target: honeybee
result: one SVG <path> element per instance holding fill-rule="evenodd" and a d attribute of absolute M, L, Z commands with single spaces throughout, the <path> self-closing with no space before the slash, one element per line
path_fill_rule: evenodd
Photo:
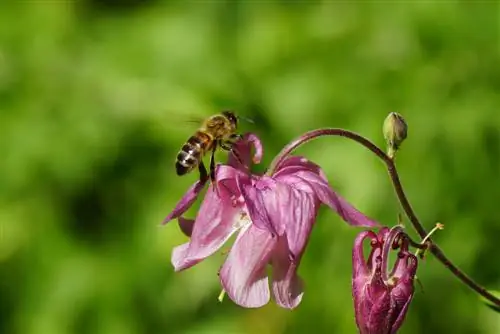
<path fill-rule="evenodd" d="M 237 133 L 238 123 L 238 117 L 233 111 L 222 111 L 221 113 L 209 117 L 205 119 L 200 127 L 186 142 L 178 153 L 175 164 L 177 176 L 181 176 L 187 174 L 197 167 L 198 167 L 200 175 L 200 181 L 206 181 L 209 176 L 213 182 L 215 178 L 215 165 L 214 156 L 218 146 L 224 150 L 232 152 L 236 159 L 241 161 L 236 151 L 232 149 L 234 143 L 243 137 Z M 210 169 L 210 176 L 208 173 L 202 159 L 211 150 Z"/>

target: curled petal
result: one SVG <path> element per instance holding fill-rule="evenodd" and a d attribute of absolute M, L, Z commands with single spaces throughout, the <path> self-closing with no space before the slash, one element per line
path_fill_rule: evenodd
<path fill-rule="evenodd" d="M 360 233 L 356 239 L 353 251 L 353 295 L 357 325 L 361 334 L 371 334 L 375 333 L 388 334 L 395 334 L 402 324 L 414 292 L 413 282 L 417 264 L 417 257 L 408 252 L 408 241 L 401 227 L 397 226 L 392 228 L 382 227 L 377 235 L 369 231 Z M 365 267 L 364 263 L 365 260 L 363 256 L 362 241 L 369 237 L 371 238 L 371 252 Z M 392 273 L 387 275 L 389 252 L 395 250 L 398 254 Z"/>
<path fill-rule="evenodd" d="M 394 265 L 394 269 L 391 273 L 391 276 L 396 277 L 401 281 L 406 279 L 407 280 L 413 280 L 416 274 L 417 269 L 418 265 L 418 260 L 416 256 L 408 252 L 401 252 L 398 257 Z"/>
<path fill-rule="evenodd" d="M 309 171 L 318 175 L 322 177 L 326 180 L 326 176 L 322 170 L 318 165 L 302 156 L 289 156 L 280 163 L 279 167 L 273 176 L 277 176 L 281 174 L 291 174 L 298 170 L 302 170 Z"/>
<path fill-rule="evenodd" d="M 222 286 L 230 298 L 238 305 L 249 308 L 255 308 L 263 306 L 269 302 L 270 295 L 267 275 L 265 269 L 276 243 L 276 238 L 271 235 L 268 231 L 255 228 L 252 224 L 249 227 L 241 231 L 220 271 L 220 278 Z"/>
<path fill-rule="evenodd" d="M 370 269 L 367 265 L 367 263 L 364 255 L 363 246 L 364 241 L 368 238 L 372 240 L 377 240 L 377 237 L 375 233 L 371 231 L 363 231 L 359 233 L 354 242 L 354 245 L 352 255 L 353 275 L 353 279 L 360 277 L 366 278 L 370 273 Z"/>
<path fill-rule="evenodd" d="M 298 264 L 296 262 L 292 254 L 290 254 L 286 236 L 280 236 L 272 258 L 273 274 L 272 290 L 275 301 L 280 306 L 284 308 L 293 309 L 299 305 L 303 296 L 303 283 L 296 273 Z"/>
<path fill-rule="evenodd" d="M 251 133 L 246 133 L 243 137 L 243 139 L 235 143 L 233 147 L 237 152 L 238 156 L 247 168 L 251 166 L 252 162 L 256 164 L 260 163 L 263 153 L 263 149 L 262 144 L 260 140 L 255 134 Z M 229 154 L 228 164 L 236 168 L 240 169 L 243 167 L 233 154 Z M 255 152 L 252 156 L 252 146 L 255 150 Z"/>
<path fill-rule="evenodd" d="M 172 212 L 163 220 L 162 224 L 165 224 L 174 219 L 179 217 L 189 209 L 197 198 L 199 194 L 205 185 L 206 181 L 202 181 L 198 180 L 195 184 L 193 184 L 178 203 Z"/>
<path fill-rule="evenodd" d="M 241 225 L 241 206 L 234 206 L 230 203 L 226 203 L 219 197 L 218 193 L 211 188 L 209 188 L 198 213 L 192 230 L 191 239 L 187 247 L 177 248 L 172 254 L 172 262 L 176 271 L 182 270 L 190 267 L 217 251 Z"/>
<path fill-rule="evenodd" d="M 262 143 L 258 137 L 254 134 L 253 133 L 249 133 L 245 135 L 246 140 L 247 140 L 252 143 L 255 150 L 255 152 L 252 158 L 253 163 L 258 165 L 261 161 L 263 154 L 263 148 Z"/>
<path fill-rule="evenodd" d="M 194 224 L 194 220 L 190 219 L 187 219 L 183 217 L 179 217 L 178 219 L 178 223 L 181 230 L 186 236 L 191 237 L 193 229 Z"/>
<path fill-rule="evenodd" d="M 379 239 L 382 244 L 383 242 L 382 253 L 381 252 L 382 264 L 383 278 L 386 282 L 388 279 L 388 273 L 387 275 L 388 270 L 389 254 L 392 249 L 393 251 L 393 245 L 395 241 L 399 238 L 403 237 L 404 239 L 404 234 L 401 226 L 396 226 L 390 229 L 385 227 L 379 231 Z M 397 260 L 400 260 L 399 256 Z"/>

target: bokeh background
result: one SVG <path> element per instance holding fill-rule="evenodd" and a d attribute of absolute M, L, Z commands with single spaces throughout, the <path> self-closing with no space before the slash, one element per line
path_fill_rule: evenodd
<path fill-rule="evenodd" d="M 350 288 L 352 243 L 359 230 L 347 227 L 331 210 L 322 210 L 299 271 L 307 286 L 301 306 L 290 312 L 271 303 L 262 309 L 242 309 L 228 300 L 217 302 L 220 287 L 216 273 L 224 258 L 219 253 L 182 274 L 174 272 L 169 260 L 173 247 L 187 241 L 176 224 L 159 225 L 194 179 L 196 174 L 178 178 L 172 168 L 176 152 L 195 129 L 183 120 L 190 115 L 207 116 L 227 107 L 255 120 L 255 124 L 242 124 L 242 131 L 257 132 L 266 145 L 262 170 L 288 141 L 307 130 L 328 126 L 349 128 L 384 146 L 380 126 L 389 111 L 401 112 L 409 125 L 409 136 L 398 156 L 401 178 L 411 202 L 428 229 L 438 221 L 446 227 L 434 237 L 452 260 L 487 288 L 500 289 L 499 217 L 500 172 L 500 11 L 496 2 L 434 1 L 313 1 L 309 2 L 106 0 L 1 2 L 0 12 L 0 334 L 128 333 L 356 333 Z M 500 333 L 500 316 L 481 304 L 478 298 L 430 255 L 420 266 L 418 274 L 424 289 L 418 288 L 401 333 Z M 326 138 L 303 147 L 299 153 L 321 164 L 335 188 L 366 214 L 392 226 L 400 210 L 383 165 L 371 153 L 346 139 Z"/>

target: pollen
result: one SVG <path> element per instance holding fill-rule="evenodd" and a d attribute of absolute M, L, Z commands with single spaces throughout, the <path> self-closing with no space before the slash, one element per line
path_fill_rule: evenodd
<path fill-rule="evenodd" d="M 243 210 L 239 212 L 239 213 L 236 217 L 234 222 L 233 225 L 234 228 L 239 229 L 249 226 L 252 222 L 247 212 Z"/>

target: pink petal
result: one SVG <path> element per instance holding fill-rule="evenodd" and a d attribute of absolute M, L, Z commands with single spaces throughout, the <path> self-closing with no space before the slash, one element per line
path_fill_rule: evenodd
<path fill-rule="evenodd" d="M 216 168 L 216 173 L 217 187 L 223 190 L 222 192 L 218 191 L 220 195 L 225 196 L 224 198 L 233 202 L 241 204 L 244 204 L 244 198 L 241 189 L 243 185 L 250 185 L 252 181 L 251 180 L 251 176 L 247 173 L 228 165 L 218 165 Z"/>
<path fill-rule="evenodd" d="M 249 308 L 255 308 L 263 306 L 269 302 L 270 296 L 267 274 L 265 270 L 277 241 L 268 231 L 255 228 L 252 224 L 247 229 L 241 231 L 220 271 L 221 284 L 228 295 L 235 303 L 241 306 Z"/>
<path fill-rule="evenodd" d="M 165 224 L 174 219 L 179 217 L 188 210 L 197 198 L 199 194 L 205 185 L 206 181 L 202 182 L 198 180 L 195 184 L 193 184 L 178 203 L 172 212 L 163 220 L 162 224 Z"/>
<path fill-rule="evenodd" d="M 248 184 L 246 185 L 241 185 L 240 188 L 242 194 L 250 217 L 253 223 L 257 228 L 268 231 L 275 234 L 278 233 L 274 227 L 270 217 L 266 208 L 267 204 L 264 198 L 265 195 L 263 193 L 267 190 L 260 190 L 253 186 Z"/>
<path fill-rule="evenodd" d="M 193 228 L 194 226 L 194 220 L 190 219 L 182 218 L 184 217 L 179 217 L 178 219 L 178 223 L 181 230 L 186 236 L 191 237 Z"/>
<path fill-rule="evenodd" d="M 371 240 L 377 240 L 377 236 L 374 232 L 370 231 L 363 231 L 359 233 L 354 242 L 354 245 L 352 253 L 353 277 L 353 279 L 357 279 L 359 277 L 364 279 L 370 274 L 370 270 L 367 265 L 367 262 L 364 255 L 363 243 L 367 238 L 371 238 Z"/>
<path fill-rule="evenodd" d="M 281 162 L 277 170 L 274 174 L 275 177 L 281 173 L 291 173 L 286 171 L 287 168 L 294 167 L 299 168 L 303 170 L 308 170 L 325 178 L 326 179 L 323 172 L 319 166 L 313 162 L 301 156 L 289 156 Z"/>
<path fill-rule="evenodd" d="M 274 227 L 280 232 L 280 236 L 285 230 L 288 241 L 288 245 L 292 254 L 295 256 L 297 261 L 299 261 L 305 248 L 317 215 L 319 205 L 314 195 L 308 192 L 296 189 L 295 186 L 300 186 L 299 184 L 289 185 L 277 181 L 275 190 L 266 192 L 264 196 L 264 201 L 270 218 Z"/>
<path fill-rule="evenodd" d="M 181 246 L 175 249 L 172 255 L 172 263 L 177 271 L 185 269 L 190 267 L 217 251 L 230 237 L 239 227 L 238 222 L 242 208 L 241 206 L 234 206 L 230 203 L 221 199 L 216 191 L 210 186 L 206 194 L 195 221 L 192 232 L 190 241 L 187 246 Z M 224 194 L 224 189 L 218 189 L 224 198 L 229 195 Z"/>
<path fill-rule="evenodd" d="M 241 169 L 249 168 L 252 164 L 252 162 L 256 164 L 260 163 L 262 157 L 263 151 L 262 144 L 260 140 L 256 135 L 251 133 L 248 133 L 244 135 L 242 140 L 235 143 L 234 148 L 238 153 L 239 158 L 240 158 L 244 165 L 243 167 L 233 154 L 230 154 L 228 160 L 228 164 L 236 168 Z M 252 157 L 252 146 L 256 150 Z"/>
<path fill-rule="evenodd" d="M 252 143 L 255 150 L 255 152 L 252 158 L 253 163 L 258 165 L 261 161 L 263 154 L 263 147 L 262 143 L 258 137 L 258 136 L 252 133 L 249 133 L 245 135 L 246 140 L 247 140 Z"/>
<path fill-rule="evenodd" d="M 283 169 L 280 174 L 277 174 L 276 179 L 289 184 L 292 184 L 296 187 L 299 178 L 308 183 L 318 197 L 320 201 L 331 207 L 333 209 L 340 215 L 342 219 L 352 226 L 365 227 L 379 227 L 380 224 L 364 215 L 355 208 L 342 197 L 332 190 L 327 181 L 322 176 L 305 169 L 300 170 L 300 167 L 294 166 Z"/>
<path fill-rule="evenodd" d="M 215 173 L 215 177 L 217 181 L 217 182 L 221 182 L 226 181 L 235 180 L 237 176 L 245 176 L 246 174 L 247 173 L 243 173 L 239 170 L 229 165 L 224 165 L 220 164 L 216 166 Z"/>
<path fill-rule="evenodd" d="M 403 306 L 400 311 L 398 316 L 392 325 L 390 331 L 391 329 L 390 334 L 396 334 L 399 329 L 402 325 L 405 318 L 410 304 L 412 300 L 412 296 L 405 301 Z"/>
<path fill-rule="evenodd" d="M 285 236 L 280 236 L 274 252 L 273 253 L 272 263 L 273 267 L 273 277 L 272 288 L 274 299 L 278 305 L 284 308 L 292 309 L 298 306 L 302 300 L 303 292 L 303 282 L 297 275 L 297 265 L 289 251 L 287 239 Z"/>

